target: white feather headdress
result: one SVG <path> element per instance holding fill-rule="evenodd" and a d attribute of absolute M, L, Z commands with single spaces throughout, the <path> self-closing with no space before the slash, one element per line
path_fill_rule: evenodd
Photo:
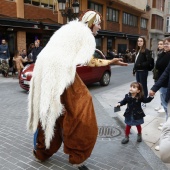
<path fill-rule="evenodd" d="M 82 64 L 88 62 L 91 58 L 94 52 L 95 48 L 95 40 L 92 34 L 90 29 L 84 24 L 77 21 L 73 21 L 63 26 L 58 30 L 54 34 L 51 38 L 48 43 L 38 56 L 34 69 L 32 78 L 30 83 L 30 87 L 28 107 L 29 117 L 28 115 L 27 128 L 28 130 L 34 133 L 37 129 L 38 123 L 40 121 L 45 134 L 45 142 L 46 148 L 50 148 L 50 142 L 54 134 L 54 128 L 56 120 L 63 112 L 64 107 L 60 101 L 60 97 L 64 91 L 70 84 L 74 82 L 75 75 L 76 71 L 76 64 Z"/>

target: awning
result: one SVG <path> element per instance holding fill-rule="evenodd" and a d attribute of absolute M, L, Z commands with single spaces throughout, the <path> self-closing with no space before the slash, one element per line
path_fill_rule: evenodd
<path fill-rule="evenodd" d="M 43 29 L 46 30 L 57 30 L 62 26 L 57 24 L 46 23 L 42 22 L 41 24 Z"/>
<path fill-rule="evenodd" d="M 136 39 L 141 35 L 136 35 L 128 34 L 121 32 L 115 32 L 104 30 L 100 30 L 99 32 L 98 30 L 98 35 L 105 36 L 114 37 L 125 38 L 132 39 Z"/>
<path fill-rule="evenodd" d="M 125 37 L 125 34 L 121 32 L 115 32 L 104 30 L 100 30 L 99 32 L 98 30 L 98 35 L 104 36 L 117 37 Z"/>
<path fill-rule="evenodd" d="M 40 29 L 40 22 L 31 21 L 23 19 L 7 18 L 2 17 L 2 19 L 0 16 L 0 26 L 14 27 L 23 28 L 38 29 Z"/>

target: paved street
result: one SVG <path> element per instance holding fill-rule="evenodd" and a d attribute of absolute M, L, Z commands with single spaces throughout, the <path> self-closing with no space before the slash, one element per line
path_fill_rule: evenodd
<path fill-rule="evenodd" d="M 109 138 L 105 138 L 101 133 L 98 138 L 94 149 L 90 158 L 86 161 L 86 165 L 91 169 L 96 170 L 168 170 L 168 166 L 161 162 L 159 158 L 159 153 L 154 153 L 153 149 L 154 145 L 158 143 L 160 132 L 157 134 L 157 126 L 159 125 L 159 121 L 163 121 L 163 115 L 156 115 L 153 108 L 159 103 L 157 95 L 152 103 L 147 105 L 146 111 L 148 115 L 148 120 L 146 117 L 146 122 L 143 128 L 144 132 L 144 142 L 138 143 L 136 141 L 136 134 L 135 129 L 131 131 L 130 142 L 126 145 L 122 145 L 121 141 L 124 135 L 124 126 L 122 114 L 124 108 L 118 113 L 113 113 L 113 108 L 115 103 L 123 98 L 125 93 L 128 92 L 129 87 L 129 83 L 117 87 L 115 87 L 106 91 L 101 91 L 93 95 L 93 99 L 98 123 L 98 126 L 106 126 L 111 127 L 117 136 L 113 136 Z M 32 141 L 32 134 L 27 133 L 26 129 L 27 111 L 27 94 L 19 87 L 17 79 L 9 78 L 6 79 L 0 76 L 0 99 L 1 103 L 0 116 L 0 169 L 5 170 L 18 170 L 23 169 L 32 170 L 36 169 L 43 170 L 75 170 L 68 162 L 68 155 L 64 154 L 61 146 L 60 150 L 47 161 L 43 163 L 39 163 L 35 161 L 32 155 L 33 142 Z M 150 129 L 146 127 L 150 125 L 153 121 L 152 132 L 154 133 L 146 135 L 149 130 Z M 151 135 L 156 132 L 156 138 L 154 141 L 150 141 Z M 149 85 L 152 85 L 152 81 L 149 81 Z"/>

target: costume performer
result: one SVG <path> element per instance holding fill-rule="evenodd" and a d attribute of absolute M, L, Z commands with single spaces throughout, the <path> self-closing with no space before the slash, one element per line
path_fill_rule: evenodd
<path fill-rule="evenodd" d="M 122 59 L 117 59 L 109 61 L 90 59 L 95 50 L 95 40 L 92 31 L 93 25 L 101 23 L 101 17 L 96 11 L 89 11 L 84 14 L 84 21 L 81 17 L 82 22 L 76 21 L 72 21 L 58 29 L 51 38 L 48 43 L 38 56 L 35 65 L 32 78 L 30 83 L 29 102 L 28 106 L 29 113 L 27 125 L 28 130 L 34 133 L 34 148 L 33 153 L 36 158 L 41 161 L 44 161 L 50 157 L 56 152 L 57 152 L 63 142 L 64 152 L 69 155 L 69 162 L 77 167 L 81 170 L 89 170 L 83 163 L 91 154 L 96 141 L 98 130 L 94 109 L 91 96 L 87 88 L 79 77 L 76 72 L 76 65 L 79 64 L 89 63 L 94 66 L 99 65 L 115 64 L 120 65 L 128 65 L 120 61 Z M 92 22 L 91 30 L 87 25 Z"/>

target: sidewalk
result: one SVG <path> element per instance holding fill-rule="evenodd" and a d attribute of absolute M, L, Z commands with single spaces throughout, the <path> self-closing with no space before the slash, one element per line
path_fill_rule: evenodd
<path fill-rule="evenodd" d="M 168 170 L 168 167 L 155 154 L 153 149 L 155 144 L 159 139 L 160 132 L 157 128 L 159 123 L 163 121 L 163 114 L 157 114 L 153 108 L 159 104 L 159 95 L 157 95 L 153 101 L 147 105 L 146 111 L 145 123 L 143 126 L 143 134 L 144 142 L 138 143 L 136 141 L 136 133 L 134 128 L 130 136 L 130 142 L 126 145 L 122 145 L 121 141 L 124 136 L 123 109 L 124 111 L 125 107 L 121 107 L 121 112 L 117 114 L 112 111 L 115 103 L 122 99 L 129 89 L 129 83 L 94 95 L 93 98 L 94 106 L 96 114 L 98 125 L 101 130 L 93 151 L 89 159 L 84 162 L 91 170 Z M 68 161 L 68 155 L 63 153 L 63 145 L 58 152 L 45 162 L 42 163 L 36 162 L 32 154 L 33 144 L 33 136 L 26 131 L 27 111 L 27 100 L 28 94 L 19 87 L 18 79 L 8 78 L 4 78 L 0 76 L 0 88 L 3 89 L 0 93 L 1 106 L 0 117 L 0 169 L 3 170 L 70 170 L 76 170 Z M 108 131 L 111 137 L 107 137 L 107 133 L 103 133 L 102 128 L 106 126 L 112 130 L 113 134 Z M 152 78 L 149 76 L 149 88 L 152 84 Z M 159 152 L 155 153 L 159 155 Z"/>
<path fill-rule="evenodd" d="M 159 92 L 157 92 L 154 98 L 151 103 L 148 103 L 146 108 L 144 110 L 146 117 L 144 118 L 144 122 L 145 122 L 142 126 L 143 144 L 138 145 L 136 149 L 144 156 L 147 161 L 148 157 L 148 156 L 153 160 L 149 162 L 149 163 L 154 170 L 158 170 L 160 168 L 157 166 L 155 166 L 157 164 L 154 159 L 158 161 L 159 155 L 159 151 L 155 151 L 155 145 L 156 147 L 158 143 L 159 145 L 159 139 L 161 131 L 159 130 L 158 129 L 159 124 L 165 121 L 165 113 L 158 113 L 153 109 L 156 107 L 160 106 Z M 114 105 L 119 101 L 123 99 L 126 93 L 128 93 L 129 88 L 130 86 L 130 82 L 119 87 L 114 88 L 108 91 L 103 92 L 96 95 L 95 96 L 100 103 L 104 108 L 108 115 L 114 119 L 118 117 L 124 127 L 124 118 L 123 114 L 126 108 L 126 106 L 122 106 L 120 112 L 114 113 Z M 130 142 L 131 140 L 134 145 L 136 145 L 136 133 L 137 135 L 136 127 L 132 127 L 131 133 L 132 139 L 130 136 Z M 148 90 L 151 90 L 150 89 L 154 83 L 152 76 L 152 75 L 148 77 Z M 166 166 L 170 168 L 170 164 L 166 164 Z M 160 160 L 159 158 L 159 163 L 163 164 Z M 157 155 L 155 159 L 154 154 Z M 156 168 L 153 168 L 152 163 L 154 166 Z"/>

